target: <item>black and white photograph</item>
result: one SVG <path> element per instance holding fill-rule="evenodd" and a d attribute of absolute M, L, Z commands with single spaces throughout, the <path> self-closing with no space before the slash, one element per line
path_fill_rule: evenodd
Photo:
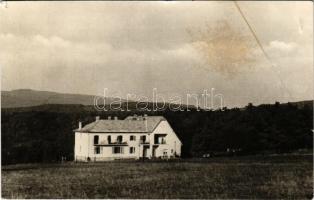
<path fill-rule="evenodd" d="M 1 198 L 6 199 L 313 199 L 313 25 L 313 2 L 309 1 L 12 1 L 0 0 L 0 58 L 1 80 Z"/>

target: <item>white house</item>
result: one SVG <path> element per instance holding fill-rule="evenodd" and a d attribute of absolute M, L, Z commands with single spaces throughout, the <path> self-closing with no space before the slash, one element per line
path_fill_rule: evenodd
<path fill-rule="evenodd" d="M 123 159 L 158 158 L 173 158 L 181 156 L 181 149 L 182 143 L 165 118 L 161 116 L 138 116 L 134 115 L 121 120 L 116 117 L 112 120 L 110 116 L 107 120 L 102 120 L 97 117 L 95 121 L 82 127 L 82 122 L 79 123 L 79 128 L 75 130 L 75 142 L 74 155 L 76 161 L 99 161 Z"/>

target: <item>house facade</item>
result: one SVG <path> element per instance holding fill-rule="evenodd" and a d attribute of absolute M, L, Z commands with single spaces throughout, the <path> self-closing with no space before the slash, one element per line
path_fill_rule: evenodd
<path fill-rule="evenodd" d="M 97 116 L 95 121 L 82 127 L 82 122 L 79 123 L 79 128 L 75 130 L 75 144 L 74 151 L 75 161 L 101 161 L 123 159 L 137 159 L 146 158 L 150 159 L 157 158 L 165 158 L 167 159 L 181 156 L 181 149 L 182 143 L 165 118 L 161 116 L 138 116 L 130 116 L 122 120 L 116 118 L 100 119 Z"/>

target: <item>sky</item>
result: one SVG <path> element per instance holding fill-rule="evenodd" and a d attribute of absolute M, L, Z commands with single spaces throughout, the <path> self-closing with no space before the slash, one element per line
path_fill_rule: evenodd
<path fill-rule="evenodd" d="M 313 2 L 277 2 L 240 1 L 238 4 L 248 22 L 254 31 L 266 55 L 264 54 L 233 1 L 213 2 L 100 2 L 47 2 L 8 2 L 6 7 L 0 4 L 0 50 L 1 90 L 28 89 L 72 93 L 102 95 L 105 88 L 107 88 L 107 96 L 119 96 L 124 98 L 127 93 L 152 98 L 153 88 L 166 99 L 176 96 L 184 98 L 188 94 L 202 94 L 204 90 L 215 88 L 215 94 L 222 94 L 226 107 L 245 106 L 250 102 L 254 104 L 308 100 L 313 98 Z"/>

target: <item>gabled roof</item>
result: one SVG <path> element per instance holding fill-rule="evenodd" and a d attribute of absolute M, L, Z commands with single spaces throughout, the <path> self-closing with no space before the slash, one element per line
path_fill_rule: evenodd
<path fill-rule="evenodd" d="M 98 120 L 86 125 L 80 129 L 73 130 L 76 132 L 87 132 L 108 133 L 106 132 L 113 133 L 113 132 L 120 133 L 150 133 L 154 131 L 154 130 L 162 120 L 166 120 L 164 117 L 160 116 L 146 116 L 145 119 L 141 117 L 136 117 L 130 116 L 122 120 L 114 120 L 116 119 L 108 120 Z"/>

